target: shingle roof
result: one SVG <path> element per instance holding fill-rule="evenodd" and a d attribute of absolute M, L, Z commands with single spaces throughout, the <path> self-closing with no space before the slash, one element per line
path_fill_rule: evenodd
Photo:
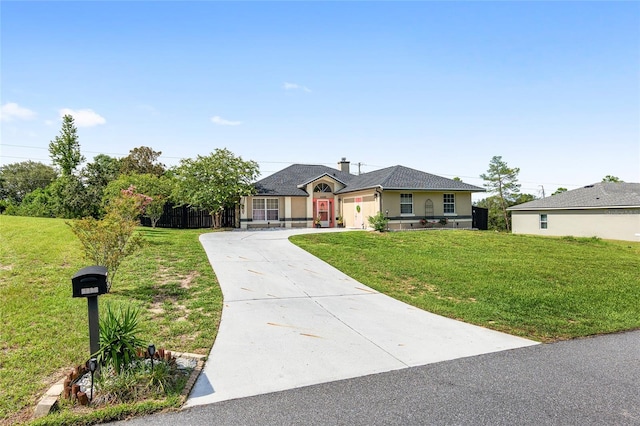
<path fill-rule="evenodd" d="M 339 193 L 345 193 L 369 188 L 380 187 L 384 190 L 394 189 L 399 190 L 433 190 L 483 192 L 485 189 L 462 182 L 442 177 L 406 167 L 398 165 L 363 174 L 359 176 L 355 176 L 348 186 L 339 191 Z"/>
<path fill-rule="evenodd" d="M 402 166 L 395 166 L 367 173 L 357 176 L 324 165 L 312 165 L 294 164 L 255 183 L 258 195 L 287 196 L 308 196 L 307 192 L 299 187 L 323 176 L 327 175 L 343 183 L 347 186 L 336 193 L 344 193 L 378 187 L 384 189 L 431 190 L 462 191 L 480 192 L 485 190 L 476 186 L 434 175 Z"/>
<path fill-rule="evenodd" d="M 308 183 L 322 176 L 327 175 L 347 185 L 355 176 L 341 171 L 331 167 L 320 165 L 314 165 L 294 164 L 284 169 L 256 182 L 255 185 L 258 195 L 287 196 L 309 196 L 305 190 L 299 188 L 299 185 Z"/>
<path fill-rule="evenodd" d="M 640 183 L 630 183 L 620 182 L 616 183 L 608 182 L 602 182 L 565 192 L 541 199 L 536 200 L 510 207 L 509 210 L 529 210 L 552 209 L 574 209 L 595 208 L 618 207 L 640 207 Z"/>

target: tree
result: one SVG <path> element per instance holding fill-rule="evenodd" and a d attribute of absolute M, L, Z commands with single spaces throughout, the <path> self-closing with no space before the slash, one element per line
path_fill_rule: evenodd
<path fill-rule="evenodd" d="M 129 155 L 121 160 L 121 173 L 126 174 L 152 174 L 158 176 L 162 175 L 165 171 L 165 166 L 157 161 L 157 160 L 163 152 L 157 152 L 148 147 L 142 146 L 129 151 Z"/>
<path fill-rule="evenodd" d="M 505 229 L 510 232 L 510 218 L 507 210 L 510 201 L 514 199 L 515 195 L 519 193 L 520 184 L 516 183 L 520 168 L 509 168 L 506 162 L 503 161 L 501 156 L 494 156 L 491 160 L 486 174 L 479 175 L 485 182 L 484 186 L 492 193 L 496 193 L 504 219 Z"/>
<path fill-rule="evenodd" d="M 602 182 L 618 183 L 623 182 L 620 178 L 610 175 L 606 175 L 602 180 Z"/>
<path fill-rule="evenodd" d="M 164 211 L 164 205 L 169 201 L 172 191 L 173 185 L 173 181 L 171 177 L 167 175 L 158 176 L 151 174 L 133 174 L 131 175 L 122 175 L 114 181 L 110 182 L 104 192 L 103 204 L 107 204 L 109 200 L 117 196 L 121 190 L 125 189 L 133 185 L 139 193 L 149 197 L 151 200 L 146 206 L 143 214 L 150 219 L 154 228 Z"/>
<path fill-rule="evenodd" d="M 552 193 L 552 196 L 555 195 L 568 191 L 568 189 L 563 187 L 558 187 L 556 191 Z"/>
<path fill-rule="evenodd" d="M 104 154 L 99 154 L 94 157 L 93 162 L 87 164 L 82 171 L 81 175 L 86 186 L 86 195 L 91 206 L 91 216 L 98 218 L 104 214 L 102 207 L 102 202 L 104 191 L 108 184 L 118 178 L 120 171 L 120 160 Z"/>
<path fill-rule="evenodd" d="M 79 177 L 74 175 L 64 175 L 59 177 L 47 187 L 51 211 L 55 216 L 69 219 L 90 216 L 92 211 L 91 199 L 87 197 L 86 188 Z"/>
<path fill-rule="evenodd" d="M 74 118 L 70 115 L 64 115 L 63 120 L 62 127 L 59 135 L 54 140 L 50 142 L 49 147 L 50 156 L 54 165 L 59 167 L 63 176 L 70 176 L 74 171 L 85 159 L 81 154 L 80 150 L 80 146 L 78 141 L 77 130 L 74 124 Z"/>
<path fill-rule="evenodd" d="M 123 191 L 107 206 L 105 217 L 101 220 L 90 217 L 74 221 L 68 224 L 83 246 L 85 257 L 94 264 L 106 267 L 111 285 L 115 280 L 116 274 L 123 259 L 133 254 L 143 243 L 142 237 L 135 232 L 139 222 L 135 219 L 143 212 L 144 205 L 147 200 L 145 196 L 135 192 L 135 188 L 131 187 Z"/>
<path fill-rule="evenodd" d="M 208 211 L 212 215 L 214 227 L 220 227 L 220 216 L 224 209 L 235 206 L 241 197 L 253 194 L 255 190 L 253 184 L 259 173 L 259 165 L 253 161 L 244 161 L 241 157 L 237 157 L 230 151 L 225 148 L 219 149 L 207 156 L 198 156 L 196 160 L 190 159 L 181 160 L 180 166 L 175 170 L 176 184 L 173 196 L 177 203 Z"/>
<path fill-rule="evenodd" d="M 519 194 L 513 198 L 514 199 L 510 201 L 509 206 L 510 207 L 514 205 L 517 205 L 536 200 L 537 198 L 535 195 L 531 194 Z"/>
<path fill-rule="evenodd" d="M 0 199 L 6 200 L 13 203 L 21 203 L 25 196 L 37 189 L 43 189 L 56 179 L 57 175 L 56 171 L 51 167 L 41 163 L 32 161 L 23 161 L 25 162 L 13 163 L 0 167 Z"/>

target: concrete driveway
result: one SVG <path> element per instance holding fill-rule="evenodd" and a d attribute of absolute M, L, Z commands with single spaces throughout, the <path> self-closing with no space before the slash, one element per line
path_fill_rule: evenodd
<path fill-rule="evenodd" d="M 203 371 L 186 403 L 186 407 L 245 397 L 471 356 L 533 345 L 538 343 L 435 315 L 397 301 L 363 285 L 289 242 L 288 237 L 295 234 L 314 232 L 334 232 L 338 230 L 305 229 L 301 230 L 286 230 L 210 233 L 200 238 L 220 284 L 225 300 L 218 334 Z"/>

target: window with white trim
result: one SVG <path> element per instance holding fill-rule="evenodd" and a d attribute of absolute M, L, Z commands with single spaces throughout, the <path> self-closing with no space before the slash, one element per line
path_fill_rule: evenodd
<path fill-rule="evenodd" d="M 252 210 L 253 212 L 252 217 L 254 221 L 279 220 L 279 199 L 268 199 L 254 198 L 252 202 Z"/>
<path fill-rule="evenodd" d="M 547 229 L 548 223 L 548 219 L 547 214 L 540 214 L 539 219 L 540 229 Z"/>
<path fill-rule="evenodd" d="M 331 186 L 326 183 L 320 183 L 316 185 L 314 189 L 314 192 L 320 192 L 331 193 L 332 191 Z"/>
<path fill-rule="evenodd" d="M 444 214 L 455 214 L 455 194 L 443 194 L 443 202 Z"/>
<path fill-rule="evenodd" d="M 400 194 L 400 211 L 401 215 L 408 215 L 413 214 L 413 199 L 412 194 Z"/>

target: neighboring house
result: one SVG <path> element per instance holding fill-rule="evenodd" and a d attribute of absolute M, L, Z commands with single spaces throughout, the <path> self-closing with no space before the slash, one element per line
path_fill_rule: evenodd
<path fill-rule="evenodd" d="M 633 241 L 640 241 L 640 183 L 621 183 L 599 183 L 514 206 L 508 209 L 512 215 L 512 232 L 518 234 L 528 234 L 558 236 L 595 237 L 610 239 Z"/>
<path fill-rule="evenodd" d="M 241 200 L 241 228 L 266 227 L 314 227 L 316 221 L 323 227 L 338 227 L 338 218 L 342 219 L 346 228 L 369 228 L 368 217 L 381 212 L 389 219 L 389 229 L 406 229 L 433 226 L 439 221 L 446 222 L 448 227 L 472 228 L 472 193 L 485 191 L 479 187 L 401 166 L 395 166 L 355 176 L 349 172 L 349 162 L 344 158 L 338 164 L 338 169 L 320 165 L 308 165 L 294 164 L 255 183 L 257 194 Z"/>

